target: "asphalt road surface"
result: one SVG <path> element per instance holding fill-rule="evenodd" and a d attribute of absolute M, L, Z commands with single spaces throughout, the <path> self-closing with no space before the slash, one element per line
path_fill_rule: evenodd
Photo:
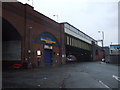
<path fill-rule="evenodd" d="M 120 66 L 109 64 L 104 63 L 100 62 L 82 62 L 80 63 L 69 64 L 58 66 L 60 67 L 47 67 L 41 68 L 43 67 L 32 69 L 12 70 L 8 71 L 3 71 L 2 76 L 2 88 L 105 88 L 109 90 L 113 90 L 113 88 L 117 88 L 116 89 L 120 88 L 120 78 L 118 74 L 118 69 Z"/>

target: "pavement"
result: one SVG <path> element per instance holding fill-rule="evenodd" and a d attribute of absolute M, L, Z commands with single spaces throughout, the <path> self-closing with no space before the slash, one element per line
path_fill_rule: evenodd
<path fill-rule="evenodd" d="M 110 64 L 108 64 L 100 62 L 81 62 L 79 63 L 67 64 L 59 66 L 60 67 L 53 67 L 51 66 L 47 67 L 43 67 L 31 69 L 20 69 L 16 70 L 4 71 L 2 73 L 2 88 L 105 88 L 109 90 L 113 90 L 113 88 L 118 89 L 120 85 L 120 79 L 118 74 L 119 66 Z"/>

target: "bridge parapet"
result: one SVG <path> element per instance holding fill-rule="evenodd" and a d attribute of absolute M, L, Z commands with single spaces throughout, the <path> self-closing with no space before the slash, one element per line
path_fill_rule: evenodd
<path fill-rule="evenodd" d="M 77 38 L 87 43 L 92 44 L 92 41 L 96 43 L 98 42 L 92 38 L 78 29 L 66 22 L 64 24 L 64 31 L 65 33 Z"/>

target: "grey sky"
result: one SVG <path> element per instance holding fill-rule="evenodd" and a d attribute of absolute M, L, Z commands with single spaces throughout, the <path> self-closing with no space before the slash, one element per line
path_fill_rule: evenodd
<path fill-rule="evenodd" d="M 48 17 L 56 21 L 57 21 L 57 17 L 53 16 L 54 15 L 58 15 L 58 22 L 67 22 L 71 24 L 82 31 L 88 35 L 92 37 L 96 40 L 98 40 L 102 39 L 102 33 L 98 33 L 99 29 L 100 31 L 104 31 L 105 36 L 104 41 L 104 46 L 109 46 L 111 43 L 112 41 L 112 44 L 117 44 L 118 42 L 118 0 L 33 0 L 33 3 L 34 9 Z M 32 5 L 32 0 L 17 0 L 24 3 L 28 3 L 28 4 Z M 98 44 L 101 45 L 101 43 Z"/>

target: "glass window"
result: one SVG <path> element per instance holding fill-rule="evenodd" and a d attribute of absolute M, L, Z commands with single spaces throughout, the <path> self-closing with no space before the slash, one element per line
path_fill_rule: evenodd
<path fill-rule="evenodd" d="M 67 36 L 67 45 L 69 45 L 69 36 Z"/>
<path fill-rule="evenodd" d="M 74 40 L 74 44 L 75 42 L 74 46 L 77 47 L 77 42 L 75 38 Z"/>

